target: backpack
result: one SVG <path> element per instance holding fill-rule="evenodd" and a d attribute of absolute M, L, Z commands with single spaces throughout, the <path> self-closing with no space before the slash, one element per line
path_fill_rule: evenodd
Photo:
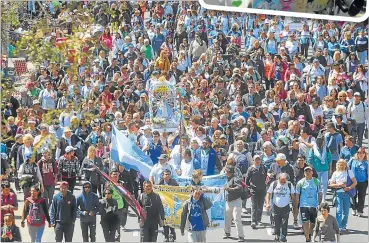
<path fill-rule="evenodd" d="M 313 178 L 314 183 L 316 186 L 317 192 L 319 192 L 319 185 L 320 187 L 319 180 L 317 178 L 313 177 L 312 180 Z M 299 189 L 299 199 L 301 196 L 302 190 L 302 186 L 300 186 Z M 304 177 L 301 181 L 302 181 L 301 184 L 304 184 L 306 180 Z"/>
<path fill-rule="evenodd" d="M 28 200 L 30 204 L 29 206 L 29 210 L 27 218 L 27 223 L 32 226 L 41 226 L 45 224 L 45 220 L 46 218 L 45 214 L 44 209 L 41 203 L 45 201 L 45 199 L 43 198 L 39 198 L 35 201 L 30 197 L 26 199 Z"/>
<path fill-rule="evenodd" d="M 347 110 L 348 111 L 350 115 L 348 116 L 352 117 L 351 112 L 352 105 L 353 103 L 352 102 L 348 105 Z M 364 111 L 364 114 L 366 118 L 366 107 L 363 101 L 360 101 L 363 107 Z"/>

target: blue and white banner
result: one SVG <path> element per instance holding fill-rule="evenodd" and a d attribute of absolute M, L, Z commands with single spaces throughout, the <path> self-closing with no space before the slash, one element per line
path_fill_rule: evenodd
<path fill-rule="evenodd" d="M 204 186 L 209 187 L 223 187 L 225 184 L 227 179 L 225 174 L 218 174 L 220 175 L 204 176 L 201 181 Z M 186 186 L 191 185 L 191 182 L 192 178 L 188 177 L 175 177 L 176 180 L 180 186 Z"/>
<path fill-rule="evenodd" d="M 153 163 L 150 157 L 148 156 L 133 142 L 114 126 L 113 125 L 112 136 L 112 145 L 110 155 L 111 160 L 117 163 L 124 165 L 127 170 L 134 169 L 142 174 L 145 178 L 149 178 L 149 177 Z"/>

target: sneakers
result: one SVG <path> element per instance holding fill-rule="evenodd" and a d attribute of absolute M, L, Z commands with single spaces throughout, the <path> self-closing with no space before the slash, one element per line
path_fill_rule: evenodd
<path fill-rule="evenodd" d="M 242 213 L 246 214 L 247 213 L 247 209 L 246 208 L 242 208 Z"/>
<path fill-rule="evenodd" d="M 262 222 L 258 222 L 258 226 L 261 227 L 263 227 L 264 226 Z"/>
<path fill-rule="evenodd" d="M 274 240 L 275 242 L 279 242 L 280 240 L 278 236 L 275 236 Z"/>
<path fill-rule="evenodd" d="M 254 222 L 251 223 L 251 228 L 254 229 L 256 229 L 256 223 Z"/>
<path fill-rule="evenodd" d="M 229 239 L 230 237 L 230 233 L 225 233 L 223 237 L 223 239 Z"/>
<path fill-rule="evenodd" d="M 164 242 L 169 242 L 169 238 L 165 238 Z"/>
<path fill-rule="evenodd" d="M 357 216 L 357 210 L 352 210 L 352 214 L 353 216 Z"/>
<path fill-rule="evenodd" d="M 245 242 L 245 241 L 244 237 L 239 237 L 238 242 Z"/>
<path fill-rule="evenodd" d="M 362 212 L 358 212 L 358 216 L 360 217 L 364 217 L 363 213 Z"/>
<path fill-rule="evenodd" d="M 276 229 L 272 228 L 272 235 L 276 235 L 275 230 Z"/>
<path fill-rule="evenodd" d="M 281 238 L 280 241 L 283 242 L 287 242 L 287 239 L 285 238 Z"/>
<path fill-rule="evenodd" d="M 293 226 L 293 228 L 297 230 L 298 229 L 300 229 L 300 227 L 298 223 L 298 221 L 294 221 Z"/>

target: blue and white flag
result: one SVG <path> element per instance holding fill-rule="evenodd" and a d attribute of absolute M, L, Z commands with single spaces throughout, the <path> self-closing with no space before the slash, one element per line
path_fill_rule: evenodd
<path fill-rule="evenodd" d="M 112 136 L 112 146 L 110 154 L 110 158 L 115 162 L 124 165 L 127 170 L 133 169 L 141 173 L 142 176 L 146 178 L 150 178 L 149 177 L 153 163 L 150 157 L 143 152 L 139 147 L 114 126 L 113 125 Z"/>

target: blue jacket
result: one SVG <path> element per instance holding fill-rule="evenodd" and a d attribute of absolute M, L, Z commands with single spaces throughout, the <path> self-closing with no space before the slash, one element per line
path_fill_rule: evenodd
<path fill-rule="evenodd" d="M 346 161 L 350 161 L 350 160 L 356 153 L 358 149 L 358 146 L 354 144 L 352 148 L 348 148 L 347 146 L 342 147 L 341 151 L 340 152 L 340 159 L 345 159 Z"/>
<path fill-rule="evenodd" d="M 77 212 L 80 218 L 81 223 L 82 222 L 96 222 L 96 213 L 98 212 L 99 204 L 99 199 L 97 195 L 91 191 L 88 195 L 84 192 L 78 196 L 77 199 Z M 86 215 L 83 214 L 84 211 L 87 211 L 88 214 Z M 94 216 L 90 216 L 89 213 L 92 212 Z"/>
<path fill-rule="evenodd" d="M 56 194 L 54 197 L 51 205 L 49 215 L 50 213 L 50 220 L 51 224 L 61 223 L 64 224 L 70 224 L 75 222 L 77 214 L 76 199 L 74 195 L 70 192 L 68 191 L 67 195 L 63 198 L 61 193 Z"/>
<path fill-rule="evenodd" d="M 212 148 L 211 148 L 209 152 L 208 164 L 207 171 L 207 176 L 216 174 L 215 173 L 215 167 L 216 165 L 220 172 L 221 168 L 221 167 L 219 159 L 218 159 L 216 151 Z M 200 167 L 202 163 L 201 158 L 201 153 L 202 149 L 198 149 L 196 152 L 196 158 L 199 158 L 200 163 Z"/>

